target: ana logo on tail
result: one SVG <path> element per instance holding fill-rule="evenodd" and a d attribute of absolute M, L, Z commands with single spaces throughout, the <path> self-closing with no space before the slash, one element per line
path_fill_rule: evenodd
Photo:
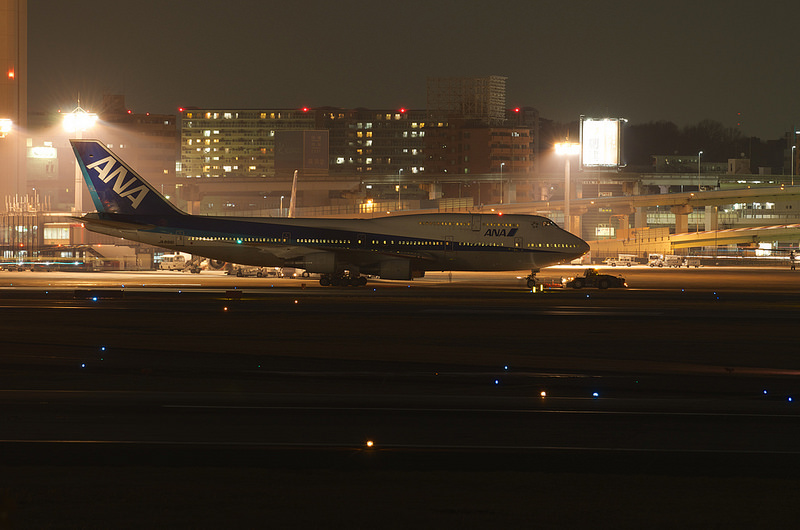
<path fill-rule="evenodd" d="M 127 169 L 120 165 L 115 168 L 116 160 L 111 156 L 109 156 L 86 166 L 87 170 L 92 169 L 96 169 L 98 179 L 107 184 L 114 180 L 112 190 L 121 197 L 127 197 L 132 203 L 132 207 L 136 210 L 149 191 L 148 187 L 142 183 L 134 175 L 126 181 Z M 138 183 L 139 187 L 131 187 Z"/>

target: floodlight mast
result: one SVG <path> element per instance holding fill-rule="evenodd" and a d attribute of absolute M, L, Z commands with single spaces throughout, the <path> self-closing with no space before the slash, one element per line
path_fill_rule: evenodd
<path fill-rule="evenodd" d="M 87 130 L 94 126 L 98 118 L 97 114 L 85 111 L 79 104 L 71 113 L 64 113 L 62 126 L 67 133 L 74 133 L 76 139 L 82 139 L 82 132 Z M 79 213 L 83 212 L 82 203 L 82 178 L 76 157 L 75 168 L 75 176 L 74 185 L 75 189 L 74 212 Z"/>
<path fill-rule="evenodd" d="M 564 156 L 565 160 L 565 173 L 564 196 L 564 229 L 572 234 L 572 227 L 570 211 L 570 179 L 571 175 L 570 166 L 570 157 L 580 153 L 580 143 L 561 142 L 555 144 L 555 151 L 557 155 Z"/>
<path fill-rule="evenodd" d="M 4 138 L 10 133 L 13 128 L 13 122 L 11 119 L 7 119 L 3 118 L 4 119 L 0 119 L 0 138 Z"/>
<path fill-rule="evenodd" d="M 793 187 L 794 183 L 794 167 L 795 161 L 794 163 L 795 157 L 796 145 L 791 146 L 791 184 Z"/>

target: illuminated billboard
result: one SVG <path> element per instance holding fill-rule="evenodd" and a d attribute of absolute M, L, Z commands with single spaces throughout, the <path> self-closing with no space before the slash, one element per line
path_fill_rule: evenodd
<path fill-rule="evenodd" d="M 604 167 L 615 168 L 621 166 L 621 125 L 625 120 L 621 118 L 604 118 L 600 119 L 581 116 L 580 138 L 581 136 L 581 167 Z"/>

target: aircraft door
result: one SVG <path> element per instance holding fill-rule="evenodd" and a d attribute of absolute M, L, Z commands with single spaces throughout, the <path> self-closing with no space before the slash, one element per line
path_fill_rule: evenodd
<path fill-rule="evenodd" d="M 479 214 L 473 214 L 472 217 L 471 223 L 471 227 L 472 231 L 479 231 L 481 228 L 481 215 Z"/>
<path fill-rule="evenodd" d="M 523 241 L 522 237 L 514 237 L 514 247 L 517 248 L 522 248 L 523 246 Z"/>
<path fill-rule="evenodd" d="M 282 235 L 282 242 L 285 243 L 289 243 L 291 239 L 291 235 L 290 232 L 283 232 Z"/>
<path fill-rule="evenodd" d="M 444 244 L 445 256 L 450 255 L 453 253 L 454 249 L 454 245 L 453 236 L 447 236 L 446 235 Z"/>

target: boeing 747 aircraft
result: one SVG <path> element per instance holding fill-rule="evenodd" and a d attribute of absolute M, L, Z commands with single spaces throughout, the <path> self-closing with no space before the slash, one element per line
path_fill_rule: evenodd
<path fill-rule="evenodd" d="M 590 248 L 583 240 L 563 230 L 550 220 L 542 216 L 468 213 L 444 213 L 401 215 L 371 219 L 224 217 L 191 215 L 179 210 L 102 143 L 96 140 L 70 140 L 97 212 L 79 218 L 92 231 L 222 261 L 258 266 L 301 268 L 320 275 L 322 285 L 366 285 L 366 275 L 393 280 L 410 280 L 424 275 L 425 271 L 505 271 L 529 269 L 528 286 L 534 286 L 534 275 L 540 268 L 572 260 L 584 254 Z"/>

